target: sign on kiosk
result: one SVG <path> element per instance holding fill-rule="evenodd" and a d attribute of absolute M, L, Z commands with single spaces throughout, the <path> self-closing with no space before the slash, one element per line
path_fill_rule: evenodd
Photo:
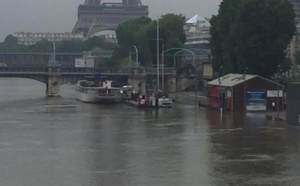
<path fill-rule="evenodd" d="M 267 93 L 267 97 L 279 97 L 283 97 L 283 91 L 281 90 L 277 91 L 279 90 L 268 90 Z M 279 92 L 279 96 L 278 95 Z"/>
<path fill-rule="evenodd" d="M 247 90 L 246 95 L 246 110 L 251 111 L 259 111 L 266 110 L 266 105 L 267 91 L 265 90 Z"/>

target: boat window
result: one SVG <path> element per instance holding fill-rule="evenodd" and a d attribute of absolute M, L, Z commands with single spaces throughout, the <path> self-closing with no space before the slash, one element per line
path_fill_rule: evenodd
<path fill-rule="evenodd" d="M 97 93 L 97 90 L 94 90 L 90 89 L 86 92 L 91 93 Z"/>
<path fill-rule="evenodd" d="M 98 91 L 100 92 L 98 93 L 104 94 L 109 93 L 107 94 L 111 94 L 112 91 L 110 90 L 103 89 Z"/>

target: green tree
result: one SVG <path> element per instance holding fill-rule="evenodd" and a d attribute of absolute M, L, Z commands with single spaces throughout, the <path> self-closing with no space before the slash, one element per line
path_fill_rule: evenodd
<path fill-rule="evenodd" d="M 141 46 L 146 43 L 142 43 L 147 39 L 145 34 L 143 36 L 140 34 L 144 34 L 147 32 L 140 33 L 140 30 L 144 30 L 151 22 L 151 18 L 141 17 L 139 18 L 130 20 L 119 25 L 116 31 L 118 42 L 119 47 L 115 51 L 113 55 L 114 62 L 115 61 L 121 60 L 124 58 L 128 57 L 130 51 L 133 50 L 133 46 L 136 45 L 139 49 L 139 56 L 141 60 L 141 62 L 144 58 L 143 51 Z M 139 37 L 139 40 L 136 38 Z"/>
<path fill-rule="evenodd" d="M 183 15 L 167 14 L 161 17 L 159 24 L 161 25 L 160 27 L 161 29 L 162 41 L 164 44 L 166 49 L 167 48 L 171 48 L 182 47 L 186 40 L 186 37 L 183 29 L 185 24 L 185 18 Z"/>
<path fill-rule="evenodd" d="M 63 52 L 61 53 L 65 52 L 67 53 L 68 52 L 80 52 L 84 51 L 84 42 L 80 40 L 71 40 L 69 41 L 62 41 L 57 43 L 56 46 L 56 51 L 59 52 Z"/>
<path fill-rule="evenodd" d="M 215 70 L 218 70 L 221 65 L 223 68 L 223 73 L 234 72 L 239 73 L 243 73 L 247 67 L 247 73 L 259 74 L 266 77 L 270 76 L 277 71 L 277 64 L 284 64 L 285 50 L 295 31 L 294 18 L 294 13 L 291 4 L 286 0 L 224 0 L 222 2 L 217 16 L 213 16 L 211 20 L 211 28 L 210 32 L 211 36 L 211 49 L 213 57 L 213 66 Z"/>
<path fill-rule="evenodd" d="M 45 39 L 44 39 L 40 41 L 39 41 L 34 45 L 28 46 L 28 49 L 26 49 L 30 52 L 51 52 L 52 48 L 52 42 L 50 42 Z"/>
<path fill-rule="evenodd" d="M 300 65 L 300 52 L 299 51 L 295 53 L 295 60 L 296 64 Z"/>
<path fill-rule="evenodd" d="M 115 60 L 121 60 L 128 57 L 129 51 L 134 51 L 133 48 L 134 44 L 138 48 L 139 52 L 139 62 L 144 66 L 149 66 L 156 62 L 157 54 L 157 20 L 152 20 L 148 18 L 142 17 L 137 19 L 128 21 L 122 24 L 118 27 L 116 32 L 118 40 L 119 48 L 114 54 Z M 160 18 L 159 23 L 160 39 L 159 43 L 160 47 L 160 54 L 162 51 L 162 44 L 164 44 L 164 48 L 182 47 L 186 40 L 183 28 L 184 27 L 185 19 L 182 15 L 166 14 Z"/>
<path fill-rule="evenodd" d="M 5 52 L 19 52 L 23 50 L 24 50 L 25 47 L 23 46 L 18 44 L 17 39 L 17 38 L 12 35 L 8 35 L 5 39 L 3 43 L 0 44 L 0 51 Z"/>

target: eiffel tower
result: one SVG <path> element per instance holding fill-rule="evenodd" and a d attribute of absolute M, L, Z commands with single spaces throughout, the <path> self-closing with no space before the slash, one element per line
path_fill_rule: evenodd
<path fill-rule="evenodd" d="M 101 31 L 110 30 L 117 30 L 118 25 L 130 19 L 133 19 L 144 16 L 144 17 L 148 17 L 149 11 L 147 6 L 142 5 L 141 0 L 122 0 L 122 2 L 116 3 L 109 3 L 101 2 L 101 0 L 85 0 L 84 4 L 79 5 L 78 10 L 78 20 L 72 32 L 73 33 L 83 33 L 86 39 L 93 35 Z"/>

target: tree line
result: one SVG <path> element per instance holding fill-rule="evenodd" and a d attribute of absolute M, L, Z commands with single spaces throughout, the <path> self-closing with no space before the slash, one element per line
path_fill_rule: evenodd
<path fill-rule="evenodd" d="M 112 60 L 116 62 L 118 61 L 119 65 L 127 64 L 128 62 L 129 53 L 134 53 L 134 47 L 135 46 L 137 47 L 139 55 L 139 63 L 143 66 L 150 66 L 156 64 L 157 58 L 157 29 L 159 29 L 159 54 L 161 54 L 164 47 L 166 49 L 179 47 L 179 48 L 183 47 L 186 40 L 185 33 L 184 34 L 185 17 L 182 15 L 170 14 L 166 14 L 161 17 L 157 20 L 151 20 L 150 18 L 142 17 L 132 20 L 123 23 L 117 28 L 116 33 L 118 41 L 118 48 L 114 52 Z M 133 55 L 133 62 L 135 62 L 134 54 Z M 166 57 L 166 64 L 168 64 L 168 60 Z"/>
<path fill-rule="evenodd" d="M 265 77 L 269 77 L 278 71 L 279 65 L 283 68 L 288 68 L 290 59 L 286 59 L 286 51 L 285 51 L 295 32 L 294 12 L 292 6 L 288 0 L 223 0 L 220 5 L 218 15 L 211 17 L 211 27 L 210 31 L 211 37 L 211 48 L 213 59 L 213 67 L 217 72 L 222 66 L 223 74 L 231 72 L 240 73 L 244 73 L 244 72 L 261 75 Z"/>
<path fill-rule="evenodd" d="M 133 45 L 137 47 L 139 52 L 139 63 L 143 66 L 151 66 L 156 61 L 157 51 L 156 53 L 157 29 L 157 20 L 152 20 L 149 18 L 142 17 L 130 20 L 119 25 L 116 31 L 118 42 L 118 44 L 109 43 L 105 42 L 104 38 L 98 36 L 94 36 L 84 41 L 80 40 L 75 40 L 56 42 L 56 52 L 76 52 L 91 51 L 100 48 L 104 50 L 113 50 L 113 54 L 112 58 L 105 62 L 105 66 L 123 66 L 128 65 L 129 57 L 134 51 Z M 185 40 L 185 36 L 183 28 L 185 23 L 185 17 L 181 15 L 169 14 L 165 14 L 159 20 L 159 29 L 160 35 L 159 40 L 160 48 L 160 54 L 162 51 L 162 44 L 166 48 L 179 47 L 183 47 Z M 2 44 L 0 42 L 0 52 L 51 52 L 52 43 L 46 40 L 42 40 L 33 45 L 26 46 L 17 44 L 17 38 L 11 35 L 8 35 Z M 136 57 L 132 56 L 133 62 Z"/>

